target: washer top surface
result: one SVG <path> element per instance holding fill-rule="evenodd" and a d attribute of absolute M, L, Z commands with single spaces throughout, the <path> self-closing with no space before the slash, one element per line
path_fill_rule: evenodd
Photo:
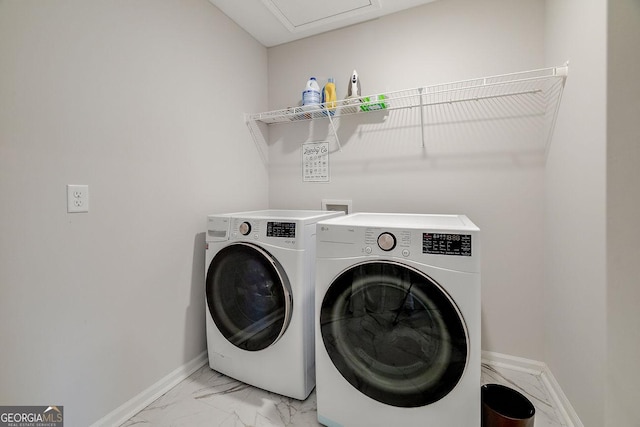
<path fill-rule="evenodd" d="M 288 210 L 268 209 L 266 210 L 262 210 L 230 213 L 221 215 L 221 216 L 236 217 L 240 217 L 248 219 L 283 219 L 298 220 L 323 219 L 329 216 L 334 216 L 339 214 L 333 211 L 311 210 Z"/>
<path fill-rule="evenodd" d="M 477 226 L 464 215 L 411 214 L 389 213 L 355 213 L 350 215 L 330 219 L 322 222 L 337 225 L 354 226 L 403 228 L 422 229 L 427 228 L 432 229 L 455 230 L 479 230 Z"/>

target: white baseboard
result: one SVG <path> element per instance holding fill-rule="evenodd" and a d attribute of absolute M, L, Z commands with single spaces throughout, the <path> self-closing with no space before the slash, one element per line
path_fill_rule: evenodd
<path fill-rule="evenodd" d="M 541 375 L 546 368 L 546 365 L 542 362 L 524 358 L 499 353 L 484 351 L 482 351 L 482 362 L 497 367 L 502 367 L 513 370 L 529 373 L 535 375 Z"/>
<path fill-rule="evenodd" d="M 208 355 L 206 350 L 195 358 L 172 372 L 142 392 L 94 423 L 90 427 L 119 426 L 125 422 L 193 373 L 207 363 Z M 492 352 L 482 351 L 482 362 L 492 366 L 525 372 L 540 376 L 543 383 L 567 427 L 584 427 L 578 416 L 550 370 L 545 363 L 533 360 Z"/>
<path fill-rule="evenodd" d="M 91 427 L 118 426 L 124 423 L 151 403 L 181 382 L 206 363 L 208 359 L 207 351 L 204 351 L 192 360 L 179 367 L 142 392 L 91 425 Z"/>
<path fill-rule="evenodd" d="M 568 399 L 562 390 L 556 379 L 551 372 L 549 368 L 545 365 L 546 369 L 542 374 L 542 380 L 550 394 L 561 414 L 565 418 L 568 427 L 584 427 L 584 426 Z"/>
<path fill-rule="evenodd" d="M 505 368 L 529 373 L 540 377 L 547 391 L 559 413 L 567 427 L 584 427 L 577 414 L 547 365 L 542 362 L 498 353 L 482 351 L 482 362 L 492 366 Z"/>

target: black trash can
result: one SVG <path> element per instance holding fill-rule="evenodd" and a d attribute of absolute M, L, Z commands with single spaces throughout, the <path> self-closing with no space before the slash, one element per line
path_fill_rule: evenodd
<path fill-rule="evenodd" d="M 534 427 L 534 421 L 535 409 L 533 405 L 527 398 L 517 391 L 505 386 L 498 384 L 486 384 L 481 387 L 482 405 L 482 427 Z"/>

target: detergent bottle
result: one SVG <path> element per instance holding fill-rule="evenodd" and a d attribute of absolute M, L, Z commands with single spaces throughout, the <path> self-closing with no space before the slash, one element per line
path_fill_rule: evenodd
<path fill-rule="evenodd" d="M 320 104 L 321 99 L 321 95 L 319 86 L 315 77 L 311 77 L 307 82 L 305 89 L 302 94 L 302 106 L 315 105 Z"/>
<path fill-rule="evenodd" d="M 322 102 L 330 115 L 332 116 L 335 114 L 337 97 L 336 92 L 335 82 L 333 78 L 329 78 L 327 83 L 325 84 L 322 95 Z"/>

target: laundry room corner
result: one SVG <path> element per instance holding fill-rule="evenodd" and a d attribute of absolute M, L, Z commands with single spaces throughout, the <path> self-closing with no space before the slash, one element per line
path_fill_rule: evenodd
<path fill-rule="evenodd" d="M 269 130 L 269 203 L 272 208 L 319 208 L 322 198 L 351 199 L 356 212 L 391 212 L 465 214 L 479 226 L 483 233 L 482 324 L 482 349 L 544 360 L 542 292 L 544 240 L 540 231 L 543 226 L 544 173 L 544 139 L 529 119 L 470 120 L 463 115 L 466 107 L 446 107 L 437 105 L 424 110 L 425 125 L 421 131 L 420 109 L 399 109 L 335 118 L 336 136 L 327 120 L 270 125 Z M 544 67 L 544 3 L 536 0 L 514 3 L 508 1 L 492 0 L 490 4 L 461 0 L 435 2 L 351 27 L 269 48 L 269 101 L 271 109 L 290 105 L 299 99 L 301 89 L 309 75 L 323 81 L 335 77 L 338 99 L 346 96 L 348 80 L 354 68 L 358 72 L 362 94 L 380 93 Z M 310 141 L 327 141 L 329 148 L 329 176 L 327 182 L 305 182 L 302 177 L 301 144 Z"/>

